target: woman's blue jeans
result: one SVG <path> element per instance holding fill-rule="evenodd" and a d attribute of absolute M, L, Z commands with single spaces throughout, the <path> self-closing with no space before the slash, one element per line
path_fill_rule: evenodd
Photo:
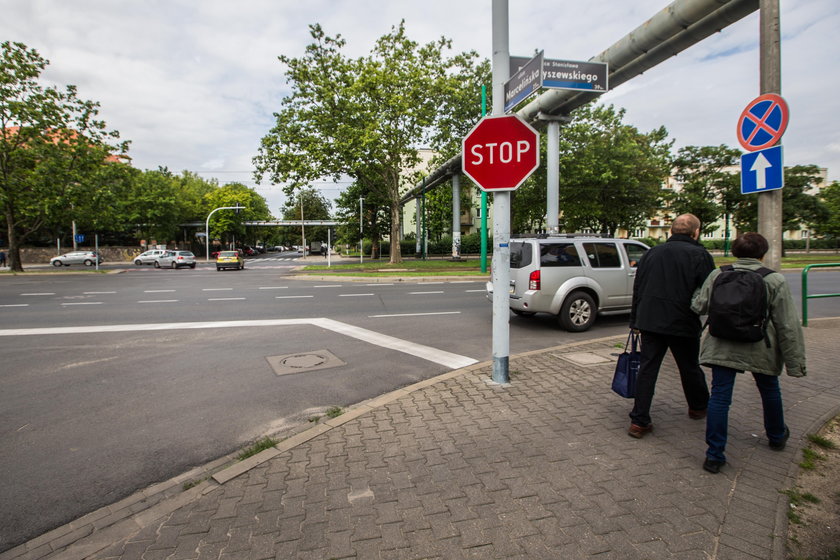
<path fill-rule="evenodd" d="M 724 453 L 727 439 L 729 409 L 731 404 L 734 385 L 738 372 L 731 368 L 720 366 L 712 366 L 712 384 L 707 416 L 706 433 L 706 442 L 708 446 L 706 455 L 708 459 L 716 461 L 726 461 Z M 783 439 L 786 427 L 784 421 L 783 405 L 779 381 L 779 377 L 753 372 L 754 379 L 762 400 L 765 431 L 769 442 L 777 442 Z"/>

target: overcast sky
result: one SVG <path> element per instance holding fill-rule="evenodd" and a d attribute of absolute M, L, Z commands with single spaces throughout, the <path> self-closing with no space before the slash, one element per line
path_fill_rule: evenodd
<path fill-rule="evenodd" d="M 367 55 L 375 41 L 404 19 L 409 37 L 424 44 L 441 36 L 453 39 L 453 52 L 476 50 L 483 58 L 492 58 L 490 0 L 0 0 L 0 40 L 21 41 L 51 60 L 43 78 L 55 84 L 78 86 L 80 97 L 101 102 L 101 117 L 131 143 L 130 155 L 137 168 L 153 169 L 163 165 L 175 172 L 189 170 L 224 183 L 238 181 L 258 189 L 276 216 L 284 198 L 279 186 L 254 183 L 251 161 L 287 90 L 279 55 L 300 56 L 309 42 L 308 25 L 319 22 L 329 35 L 341 34 L 347 41 L 347 55 Z M 678 146 L 727 144 L 737 148 L 736 123 L 745 105 L 759 94 L 758 16 L 757 12 L 603 96 L 601 100 L 627 109 L 626 121 L 645 131 L 664 125 Z M 790 124 L 783 139 L 785 165 L 812 164 L 828 168 L 829 180 L 840 179 L 840 39 L 840 3 L 836 0 L 781 0 L 782 58 L 782 93 L 790 108 Z M 547 58 L 586 60 L 607 48 L 669 4 L 666 0 L 511 0 L 510 5 L 510 54 L 526 56 L 542 48 Z M 320 185 L 326 198 L 334 199 L 340 186 Z"/>

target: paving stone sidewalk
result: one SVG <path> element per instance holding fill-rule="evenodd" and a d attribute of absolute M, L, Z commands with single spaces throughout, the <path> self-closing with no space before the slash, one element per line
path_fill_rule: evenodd
<path fill-rule="evenodd" d="M 730 417 L 728 463 L 717 476 L 702 471 L 705 422 L 689 420 L 675 366 L 668 356 L 661 372 L 653 407 L 654 433 L 638 441 L 627 436 L 631 403 L 609 391 L 613 365 L 623 340 L 615 337 L 510 357 L 511 384 L 502 386 L 490 382 L 491 364 L 481 364 L 422 382 L 350 409 L 343 415 L 296 435 L 186 491 L 165 495 L 165 499 L 135 498 L 121 518 L 116 508 L 94 514 L 0 555 L 0 560 L 25 559 L 261 560 L 270 558 L 329 559 L 591 558 L 608 559 L 784 559 L 788 500 L 780 491 L 792 486 L 806 436 L 840 411 L 840 380 L 834 352 L 840 320 L 815 321 L 806 330 L 809 376 L 803 379 L 783 378 L 782 387 L 791 439 L 785 452 L 770 451 L 763 433 L 760 399 L 751 378 L 738 378 Z"/>

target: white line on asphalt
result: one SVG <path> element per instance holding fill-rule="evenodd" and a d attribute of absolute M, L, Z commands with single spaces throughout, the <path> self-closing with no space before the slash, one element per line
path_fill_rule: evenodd
<path fill-rule="evenodd" d="M 318 285 L 312 286 L 315 288 L 326 288 L 341 287 L 341 284 L 334 284 L 332 285 Z"/>
<path fill-rule="evenodd" d="M 28 304 L 3 304 L 5 305 L 0 305 L 0 307 L 26 307 L 30 305 Z"/>
<path fill-rule="evenodd" d="M 157 290 L 144 290 L 144 293 L 169 293 L 174 292 L 177 290 L 171 289 L 159 289 Z"/>
<path fill-rule="evenodd" d="M 245 320 L 237 321 L 165 323 L 59 327 L 0 330 L 0 336 L 18 336 L 99 333 L 130 332 L 195 329 L 310 325 L 318 327 L 378 346 L 391 349 L 411 355 L 454 369 L 476 364 L 478 360 L 389 336 L 381 333 L 357 327 L 327 318 L 303 318 L 298 319 Z"/>
<path fill-rule="evenodd" d="M 244 300 L 247 298 L 243 297 L 233 297 L 229 298 L 208 298 L 207 302 L 208 301 L 235 301 Z"/>
<path fill-rule="evenodd" d="M 25 293 L 19 294 L 22 296 L 41 296 L 56 295 L 55 293 L 51 292 L 46 292 L 42 293 Z"/>
<path fill-rule="evenodd" d="M 392 286 L 395 284 L 391 283 L 373 283 L 369 284 L 364 284 L 364 286 L 372 287 L 383 286 Z"/>
<path fill-rule="evenodd" d="M 97 305 L 105 303 L 103 302 L 64 302 L 60 304 L 63 306 L 80 305 Z"/>
<path fill-rule="evenodd" d="M 465 293 L 471 293 L 486 292 L 486 290 L 484 289 L 472 289 L 470 290 L 465 290 Z"/>
<path fill-rule="evenodd" d="M 257 289 L 263 290 L 282 289 L 288 289 L 288 286 L 268 286 L 266 287 L 260 287 Z"/>
<path fill-rule="evenodd" d="M 367 317 L 369 318 L 378 318 L 401 317 L 423 316 L 436 315 L 461 314 L 460 311 L 454 311 L 450 312 L 435 312 L 417 313 L 395 314 L 389 314 L 373 315 Z"/>
<path fill-rule="evenodd" d="M 202 291 L 231 291 L 234 289 L 232 288 L 204 288 L 206 289 L 202 289 Z"/>
<path fill-rule="evenodd" d="M 348 294 L 339 294 L 339 297 L 352 297 L 369 296 L 373 296 L 376 294 L 370 293 L 352 293 Z"/>
<path fill-rule="evenodd" d="M 140 304 L 153 303 L 172 303 L 180 301 L 176 299 L 169 299 L 167 300 L 141 300 L 136 302 Z"/>
<path fill-rule="evenodd" d="M 83 292 L 83 295 L 94 295 L 111 294 L 115 294 L 118 292 L 112 291 L 94 291 L 90 292 Z"/>
<path fill-rule="evenodd" d="M 314 295 L 295 295 L 293 296 L 275 296 L 275 299 L 286 299 L 305 298 L 314 298 Z"/>
<path fill-rule="evenodd" d="M 415 295 L 436 294 L 441 294 L 445 292 L 441 290 L 442 291 L 427 291 L 413 292 L 409 292 L 409 295 Z"/>

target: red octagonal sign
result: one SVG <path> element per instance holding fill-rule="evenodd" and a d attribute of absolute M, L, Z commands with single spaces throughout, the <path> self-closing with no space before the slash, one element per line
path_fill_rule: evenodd
<path fill-rule="evenodd" d="M 517 115 L 484 117 L 463 140 L 462 169 L 464 174 L 471 178 L 482 190 L 490 192 L 501 191 L 511 191 L 516 189 L 539 167 L 539 133 Z"/>

